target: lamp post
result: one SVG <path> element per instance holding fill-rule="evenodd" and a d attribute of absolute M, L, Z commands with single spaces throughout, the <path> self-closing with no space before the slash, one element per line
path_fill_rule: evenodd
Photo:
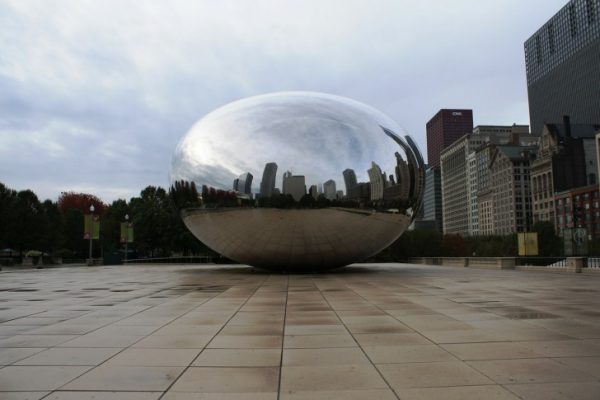
<path fill-rule="evenodd" d="M 91 218 L 90 216 L 91 221 L 89 229 L 90 229 L 89 236 L 89 265 L 93 265 L 92 254 L 92 249 L 93 231 L 94 221 L 93 214 L 95 209 L 93 204 L 91 204 L 89 209 L 91 214 Z"/>
<path fill-rule="evenodd" d="M 129 232 L 129 224 L 128 219 L 129 221 L 129 216 L 127 213 L 125 216 L 125 241 L 125 264 L 127 264 L 128 256 L 128 250 Z"/>

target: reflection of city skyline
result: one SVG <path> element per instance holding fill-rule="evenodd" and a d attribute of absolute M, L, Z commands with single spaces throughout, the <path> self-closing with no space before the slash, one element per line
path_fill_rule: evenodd
<path fill-rule="evenodd" d="M 296 202 L 309 193 L 315 200 L 322 194 L 327 200 L 342 200 L 369 201 L 409 199 L 410 193 L 415 189 L 411 187 L 411 173 L 409 164 L 399 153 L 394 152 L 395 160 L 394 174 L 387 175 L 376 162 L 371 161 L 371 168 L 367 169 L 366 174 L 369 178 L 369 182 L 358 182 L 354 169 L 348 168 L 342 171 L 345 188 L 345 192 L 337 187 L 335 179 L 329 179 L 325 182 L 307 183 L 305 175 L 294 174 L 289 169 L 282 174 L 281 191 L 276 185 L 278 165 L 274 162 L 269 162 L 265 164 L 258 192 L 255 197 L 264 197 L 268 198 L 278 194 L 291 195 Z M 233 187 L 234 191 L 253 197 L 251 187 L 253 176 L 251 172 L 245 172 L 235 179 Z"/>

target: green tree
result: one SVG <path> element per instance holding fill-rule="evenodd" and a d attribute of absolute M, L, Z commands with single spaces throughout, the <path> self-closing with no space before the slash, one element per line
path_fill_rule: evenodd
<path fill-rule="evenodd" d="M 49 200 L 45 200 L 42 204 L 44 222 L 43 224 L 44 228 L 42 233 L 41 244 L 41 249 L 49 254 L 52 254 L 64 247 L 65 240 L 64 237 L 64 221 L 63 216 L 60 211 L 57 204 Z"/>
<path fill-rule="evenodd" d="M 131 199 L 130 205 L 133 216 L 133 222 L 135 227 L 137 247 L 138 251 L 152 257 L 169 255 L 171 248 L 172 220 L 172 208 L 170 200 L 165 190 L 159 187 L 149 186 L 142 190 L 140 197 Z"/>
<path fill-rule="evenodd" d="M 128 205 L 126 200 L 119 199 L 112 202 L 106 209 L 101 221 L 100 229 L 101 229 L 100 235 L 103 247 L 105 251 L 112 252 L 118 250 L 122 246 L 120 242 L 120 224 L 125 221 L 125 215 L 129 215 L 130 219 L 132 217 L 129 205 Z"/>
<path fill-rule="evenodd" d="M 42 233 L 45 229 L 44 216 L 41 204 L 38 198 L 32 190 L 24 190 L 17 193 L 16 200 L 13 211 L 17 222 L 12 228 L 13 229 L 14 245 L 22 257 L 24 251 L 29 250 L 39 250 L 41 246 Z"/>
<path fill-rule="evenodd" d="M 562 253 L 562 240 L 556 235 L 553 223 L 545 221 L 538 221 L 533 226 L 533 231 L 538 233 L 538 240 L 539 256 L 560 256 Z"/>
<path fill-rule="evenodd" d="M 14 211 L 15 211 L 17 192 L 5 186 L 4 184 L 0 183 L 0 248 L 15 247 L 14 229 L 15 229 L 17 221 L 17 217 Z"/>

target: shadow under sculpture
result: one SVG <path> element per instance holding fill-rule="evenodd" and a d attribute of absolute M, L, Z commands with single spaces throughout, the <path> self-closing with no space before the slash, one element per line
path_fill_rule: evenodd
<path fill-rule="evenodd" d="M 173 189 L 188 193 L 177 197 L 184 223 L 199 240 L 217 252 L 235 261 L 265 269 L 295 272 L 306 272 L 331 269 L 366 259 L 388 246 L 406 230 L 416 215 L 421 203 L 424 178 L 423 159 L 413 140 L 407 135 L 400 136 L 398 125 L 382 113 L 364 104 L 343 97 L 311 92 L 283 92 L 247 98 L 226 105 L 210 113 L 196 123 L 178 144 L 173 156 L 170 177 Z"/>

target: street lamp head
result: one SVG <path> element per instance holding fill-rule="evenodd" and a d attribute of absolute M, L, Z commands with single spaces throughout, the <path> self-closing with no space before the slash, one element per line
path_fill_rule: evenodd
<path fill-rule="evenodd" d="M 95 210 L 95 208 L 93 204 L 91 204 L 89 209 L 91 210 L 89 211 L 93 213 Z"/>
<path fill-rule="evenodd" d="M 129 215 L 127 214 L 125 214 L 125 220 L 128 221 L 129 219 Z"/>

